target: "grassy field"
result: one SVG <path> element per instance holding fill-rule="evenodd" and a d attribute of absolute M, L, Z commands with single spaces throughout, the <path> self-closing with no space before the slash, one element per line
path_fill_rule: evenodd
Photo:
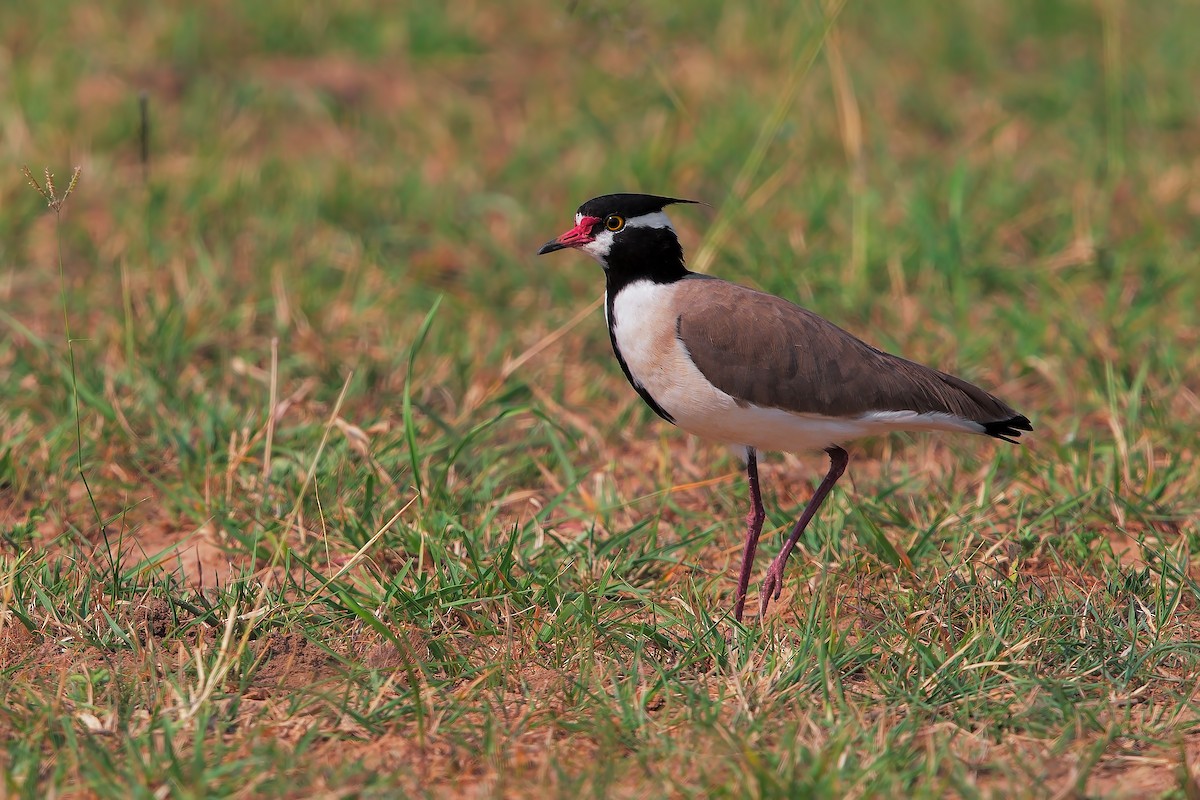
<path fill-rule="evenodd" d="M 1200 797 L 1200 47 L 1200 6 L 1189 2 L 837 3 L 499 3 L 45 2 L 6 7 L 0 48 L 0 797 Z M 742 628 L 730 616 L 747 494 L 738 459 L 659 423 L 619 375 L 598 305 L 603 276 L 582 256 L 533 257 L 589 196 L 624 189 L 706 200 L 673 213 L 693 267 L 787 296 L 881 346 L 988 386 L 1034 421 L 1022 447 L 969 438 L 915 437 L 857 444 L 848 473 L 793 557 L 781 601 Z M 824 468 L 825 457 L 771 455 L 762 468 L 769 517 L 753 588 Z M 79 184 L 56 212 L 25 180 L 22 164 L 60 199 L 77 164 Z"/>

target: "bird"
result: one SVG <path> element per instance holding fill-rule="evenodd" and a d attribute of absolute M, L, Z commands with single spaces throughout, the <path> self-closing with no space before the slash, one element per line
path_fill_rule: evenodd
<path fill-rule="evenodd" d="M 805 529 L 849 464 L 848 441 L 900 431 L 943 431 L 978 434 L 1013 443 L 1033 428 L 1029 419 L 998 398 L 963 379 L 877 349 L 815 313 L 777 296 L 688 269 L 680 240 L 664 208 L 697 201 L 648 194 L 616 193 L 592 198 L 577 208 L 574 227 L 540 247 L 538 256 L 565 249 L 581 250 L 601 264 L 605 279 L 605 316 L 612 349 L 626 379 L 655 414 L 688 433 L 735 447 L 744 453 L 750 504 L 734 606 L 734 619 L 742 624 L 753 564 L 765 516 L 758 474 L 758 451 L 825 452 L 830 466 L 765 575 L 760 591 L 759 618 L 764 619 L 770 603 L 781 595 L 785 565 Z"/>

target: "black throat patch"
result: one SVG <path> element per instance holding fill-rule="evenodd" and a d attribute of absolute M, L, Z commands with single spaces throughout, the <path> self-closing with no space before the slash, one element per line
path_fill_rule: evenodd
<path fill-rule="evenodd" d="M 605 262 L 606 287 L 610 298 L 627 285 L 636 281 L 647 280 L 660 284 L 673 283 L 691 274 L 684 264 L 682 248 L 674 231 L 669 228 L 634 228 L 630 227 L 616 234 Z"/>

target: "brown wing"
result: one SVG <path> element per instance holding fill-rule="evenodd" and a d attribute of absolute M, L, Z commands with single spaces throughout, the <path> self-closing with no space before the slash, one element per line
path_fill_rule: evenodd
<path fill-rule="evenodd" d="M 992 435 L 1020 435 L 1010 428 L 1031 429 L 1027 420 L 1002 401 L 962 379 L 880 351 L 811 312 L 778 297 L 705 276 L 690 276 L 679 284 L 676 332 L 704 377 L 739 402 L 834 417 L 853 417 L 875 411 L 944 412 L 983 424 Z"/>

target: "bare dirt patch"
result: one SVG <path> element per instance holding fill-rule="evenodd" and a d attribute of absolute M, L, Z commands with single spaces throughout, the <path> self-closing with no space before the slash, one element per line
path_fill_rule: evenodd
<path fill-rule="evenodd" d="M 338 672 L 329 653 L 300 634 L 292 632 L 273 632 L 264 640 L 258 655 L 264 661 L 255 676 L 255 682 L 260 685 L 267 685 L 282 689 L 306 686 L 335 676 Z"/>
<path fill-rule="evenodd" d="M 120 554 L 127 564 L 139 563 L 146 571 L 160 571 L 177 576 L 183 585 L 192 588 L 212 587 L 227 584 L 238 576 L 248 561 L 244 555 L 231 548 L 223 541 L 219 531 L 211 522 L 198 527 L 183 520 L 172 521 L 154 515 L 151 519 L 135 527 L 127 534 L 110 543 L 120 548 Z"/>

